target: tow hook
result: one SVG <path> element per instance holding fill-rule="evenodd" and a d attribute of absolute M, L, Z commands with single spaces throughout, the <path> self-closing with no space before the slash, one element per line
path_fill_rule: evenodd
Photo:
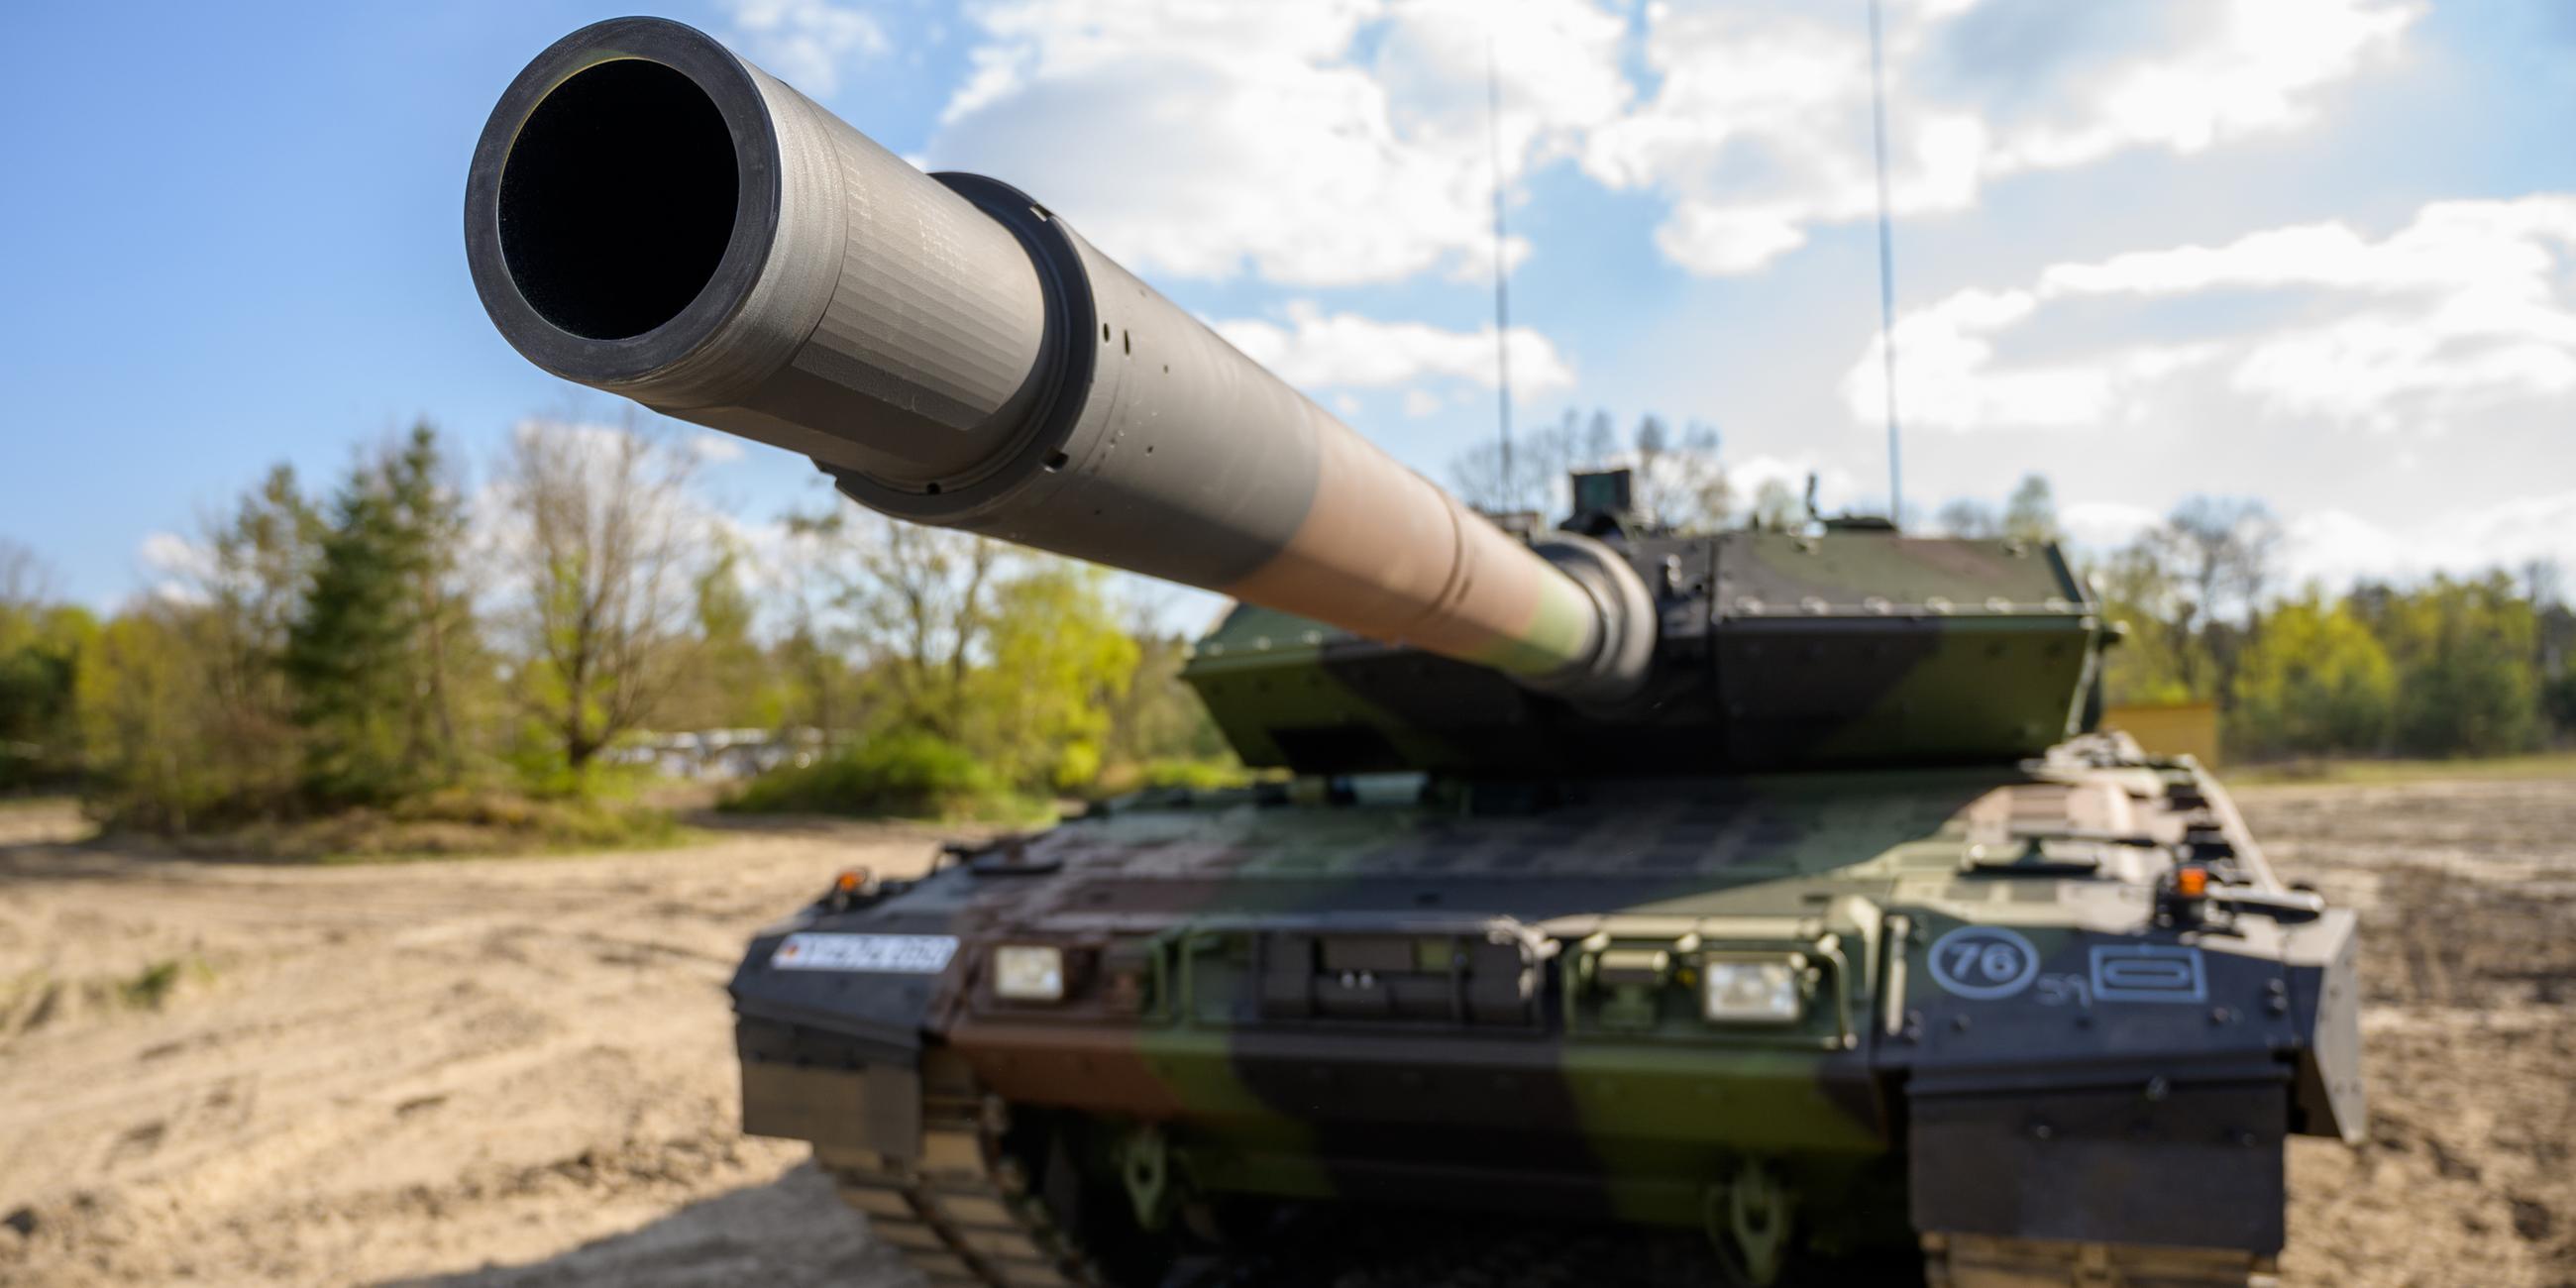
<path fill-rule="evenodd" d="M 1763 1288 L 1779 1279 L 1787 1247 L 1791 1213 L 1790 1192 L 1761 1160 L 1745 1159 L 1730 1183 L 1710 1186 L 1705 1197 L 1704 1217 L 1709 1235 L 1722 1256 L 1731 1252 L 1745 1282 Z"/>

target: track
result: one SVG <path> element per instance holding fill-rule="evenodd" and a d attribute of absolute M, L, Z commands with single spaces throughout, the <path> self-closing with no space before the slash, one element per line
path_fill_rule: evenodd
<path fill-rule="evenodd" d="M 1183 1259 L 1155 1288 L 1736 1288 L 1747 1283 L 1699 1232 L 1491 1216 L 1315 1206 L 1283 1208 L 1264 1228 L 1222 1254 Z M 833 1155 L 822 1160 L 844 1201 L 868 1215 L 876 1237 L 899 1248 L 934 1288 L 1067 1288 L 1114 1283 L 1054 1220 L 985 1125 L 1002 1119 L 997 1106 L 978 1114 L 950 1114 L 929 1125 L 923 1159 L 906 1164 L 864 1155 Z M 2274 1288 L 2270 1259 L 2219 1250 L 2056 1244 L 2022 1240 L 1927 1238 L 1923 1257 L 1796 1266 L 1774 1281 L 1777 1288 L 1815 1288 L 1831 1284 L 1925 1284 L 1932 1288 Z"/>
<path fill-rule="evenodd" d="M 1261 1245 L 1219 1267 L 1185 1268 L 1162 1288 L 1612 1288 L 1705 1288 L 1730 1282 L 1705 1237 L 1693 1232 L 1630 1229 L 1592 1224 L 1407 1213 L 1310 1211 L 1285 1216 Z"/>

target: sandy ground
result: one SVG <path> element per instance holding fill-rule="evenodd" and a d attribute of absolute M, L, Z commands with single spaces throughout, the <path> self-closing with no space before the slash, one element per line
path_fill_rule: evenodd
<path fill-rule="evenodd" d="M 0 1284 L 277 1283 L 912 1284 L 806 1165 L 802 1145 L 740 1137 L 725 981 L 749 931 L 819 890 L 842 865 L 902 873 L 926 863 L 934 837 L 909 829 L 830 824 L 768 830 L 672 853 L 321 868 L 172 862 L 43 843 L 43 819 L 0 813 Z M 155 966 L 170 980 L 156 1004 L 147 995 Z"/>
<path fill-rule="evenodd" d="M 0 1284 L 246 1283 L 911 1285 L 803 1162 L 801 1146 L 739 1137 L 723 982 L 746 933 L 852 862 L 900 872 L 926 860 L 932 837 L 911 829 L 822 824 L 759 830 L 675 853 L 333 868 L 204 865 L 65 844 L 78 824 L 61 812 L 0 810 Z M 2373 1139 L 2357 1153 L 2323 1141 L 2293 1147 L 2292 1284 L 2576 1285 L 2576 781 L 2446 781 L 2391 787 L 2271 787 L 2240 794 L 2277 864 L 2366 910 Z"/>

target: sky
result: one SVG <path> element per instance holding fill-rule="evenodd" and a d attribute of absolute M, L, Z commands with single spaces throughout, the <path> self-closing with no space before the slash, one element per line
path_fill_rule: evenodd
<path fill-rule="evenodd" d="M 1431 475 L 1495 432 L 1487 50 L 1499 76 L 1518 419 L 1549 424 L 1570 409 L 1712 424 L 1739 479 L 1821 477 L 1826 508 L 1888 505 L 1864 0 L 978 0 L 703 0 L 659 9 L 712 33 L 916 164 L 1004 178 L 1409 464 Z M 2576 553 L 2576 5 L 2559 0 L 1886 0 L 1897 364 L 1907 510 L 2004 496 L 2025 471 L 2048 475 L 2074 537 L 2115 544 L 2192 494 L 2261 497 L 2282 520 L 2292 577 L 2418 576 Z M 617 405 L 539 372 L 504 344 L 478 308 L 462 256 L 461 199 L 470 148 L 501 88 L 551 39 L 626 7 L 551 0 L 422 4 L 22 6 L 0 46 L 0 125 L 10 192 L 0 211 L 0 532 L 46 557 L 64 594 L 105 609 L 169 571 L 200 522 L 280 460 L 327 481 L 364 446 L 426 418 L 483 470 L 526 418 L 613 419 Z M 820 497 L 801 457 L 707 436 L 706 477 L 721 505 L 752 526 Z"/>

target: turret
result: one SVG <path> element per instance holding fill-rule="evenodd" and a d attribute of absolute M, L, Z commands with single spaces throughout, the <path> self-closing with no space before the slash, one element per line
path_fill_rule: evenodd
<path fill-rule="evenodd" d="M 508 86 L 475 148 L 464 215 L 468 256 L 479 296 L 505 338 L 539 367 L 681 419 L 806 454 L 854 500 L 899 519 L 951 527 L 1219 592 L 1244 604 L 1199 650 L 1188 675 L 1248 762 L 1325 773 L 1410 768 L 1528 775 L 1863 761 L 1987 761 L 2037 753 L 2078 726 L 2105 633 L 2085 590 L 2053 546 L 1902 538 L 1888 524 L 1819 524 L 1820 531 L 1682 535 L 1640 527 L 1616 475 L 1577 482 L 1578 514 L 1559 530 L 1514 536 L 1389 457 L 1097 250 L 1048 209 L 1004 183 L 963 173 L 924 174 L 702 33 L 670 21 L 629 17 L 585 27 L 544 51 Z"/>

